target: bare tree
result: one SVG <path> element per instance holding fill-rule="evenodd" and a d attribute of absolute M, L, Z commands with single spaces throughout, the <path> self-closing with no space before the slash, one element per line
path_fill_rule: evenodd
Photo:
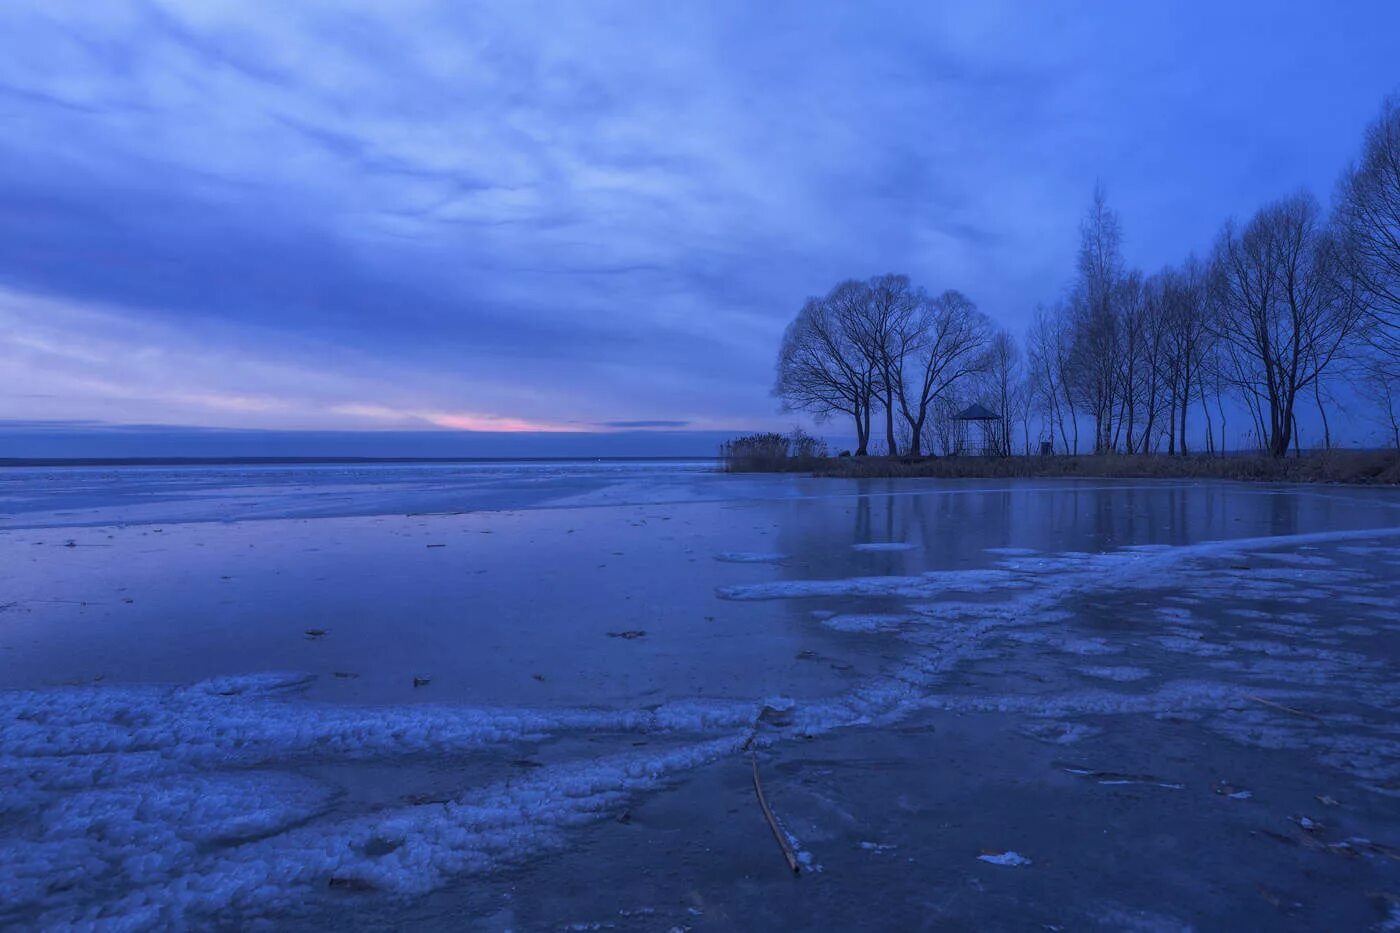
<path fill-rule="evenodd" d="M 1203 325 L 1198 358 L 1199 394 L 1203 416 L 1206 423 L 1206 446 L 1209 451 L 1222 456 L 1226 451 L 1227 413 L 1224 400 L 1232 388 L 1229 348 L 1211 336 L 1218 328 L 1219 304 L 1224 287 L 1218 282 L 1221 277 L 1212 262 L 1201 266 L 1201 288 Z M 1215 439 L 1211 410 L 1207 402 L 1208 397 L 1212 399 L 1220 423 L 1218 444 Z"/>
<path fill-rule="evenodd" d="M 1214 335 L 1227 345 L 1234 384 L 1251 407 L 1272 455 L 1284 456 L 1295 434 L 1295 405 L 1299 392 L 1311 386 L 1344 348 L 1356 329 L 1361 308 L 1348 291 L 1338 288 L 1338 249 L 1320 222 L 1318 205 L 1310 194 L 1301 193 L 1263 207 L 1242 230 L 1228 222 L 1217 243 L 1215 257 L 1220 304 Z"/>
<path fill-rule="evenodd" d="M 1339 243 L 1339 270 L 1351 280 L 1365 313 L 1361 332 L 1374 351 L 1392 364 L 1400 363 L 1400 97 L 1391 97 L 1384 102 L 1380 116 L 1367 130 L 1360 161 L 1347 170 L 1339 183 L 1333 220 Z"/>
<path fill-rule="evenodd" d="M 1016 415 L 1021 427 L 1023 444 L 1022 453 L 1027 456 L 1032 455 L 1031 427 L 1039 402 L 1036 385 L 1036 378 L 1028 360 L 1023 353 L 1019 376 L 1014 393 L 1016 401 Z"/>
<path fill-rule="evenodd" d="M 1169 406 L 1169 452 L 1174 452 L 1172 440 L 1178 444 L 1182 456 L 1188 453 L 1188 414 L 1191 401 L 1202 395 L 1203 361 L 1207 321 L 1206 269 L 1194 256 L 1189 256 L 1180 268 L 1165 272 L 1163 293 L 1167 342 L 1166 366 L 1170 393 Z"/>
<path fill-rule="evenodd" d="M 896 435 L 896 397 L 901 394 L 901 370 L 912 347 L 922 339 L 918 319 L 926 300 L 922 291 L 912 286 L 907 276 L 889 274 L 875 277 L 860 285 L 859 301 L 852 300 L 849 316 L 856 342 L 879 376 L 876 390 L 882 401 L 886 441 L 889 456 L 897 456 L 899 449 L 899 439 Z M 916 427 L 912 432 L 911 443 L 917 455 L 918 433 Z"/>
<path fill-rule="evenodd" d="M 1140 272 L 1132 271 L 1120 277 L 1115 289 L 1115 310 L 1118 320 L 1116 331 L 1118 342 L 1113 356 L 1117 369 L 1117 414 L 1111 447 L 1116 448 L 1122 436 L 1128 453 L 1137 452 L 1136 424 L 1140 423 L 1140 416 L 1150 405 L 1152 386 L 1152 374 L 1148 360 L 1149 332 L 1143 280 Z"/>
<path fill-rule="evenodd" d="M 1388 360 L 1375 355 L 1364 361 L 1361 384 L 1370 398 L 1376 420 L 1385 428 L 1391 445 L 1400 451 L 1400 367 Z"/>
<path fill-rule="evenodd" d="M 784 410 L 810 411 L 819 422 L 838 412 L 850 416 L 856 429 L 858 455 L 866 455 L 869 446 L 872 404 L 879 385 L 879 372 L 860 343 L 853 307 L 859 303 L 861 284 L 848 282 L 839 285 L 823 298 L 809 299 L 785 332 L 778 356 L 776 381 L 773 394 L 782 399 Z"/>
<path fill-rule="evenodd" d="M 966 405 L 966 399 L 959 393 L 959 387 L 954 387 L 933 401 L 929 407 L 929 415 L 925 423 L 922 441 L 926 449 L 948 456 L 961 452 L 966 446 L 966 423 L 955 420 L 954 416 Z"/>
<path fill-rule="evenodd" d="M 1078 421 L 1070 372 L 1072 338 L 1068 311 L 1062 302 L 1052 309 L 1038 308 L 1032 326 L 1027 348 L 1033 385 L 1039 399 L 1039 410 L 1052 439 L 1057 427 L 1060 434 L 1062 450 L 1078 454 Z"/>
<path fill-rule="evenodd" d="M 1120 281 L 1122 276 L 1121 235 L 1118 217 L 1108 206 L 1103 186 L 1096 185 L 1090 209 L 1081 224 L 1077 279 L 1071 298 L 1073 329 L 1071 384 L 1079 399 L 1095 421 L 1095 452 L 1105 452 L 1113 448 L 1116 407 L 1121 383 L 1119 363 L 1120 335 L 1117 302 L 1121 297 Z"/>
<path fill-rule="evenodd" d="M 959 292 L 950 290 L 932 299 L 921 299 L 913 315 L 907 319 L 906 331 L 897 343 L 901 353 L 894 358 L 891 380 L 902 415 L 909 428 L 912 455 L 920 456 L 931 404 L 967 377 L 986 368 L 985 352 L 991 324 L 971 301 Z"/>
<path fill-rule="evenodd" d="M 991 436 L 993 452 L 1000 456 L 1009 456 L 1012 451 L 1012 438 L 1020 404 L 1019 394 L 1022 386 L 1019 349 L 1011 333 L 999 328 L 992 336 L 987 346 L 979 393 L 993 413 L 1000 417 L 994 428 L 995 433 Z"/>
<path fill-rule="evenodd" d="M 1135 448 L 1142 452 L 1152 452 L 1161 433 L 1161 417 L 1164 406 L 1169 407 L 1172 393 L 1171 345 L 1169 302 L 1169 282 L 1173 271 L 1169 269 L 1149 277 L 1143 284 L 1142 388 L 1138 392 L 1143 401 L 1142 430 Z M 1168 409 L 1166 420 L 1168 424 L 1168 436 L 1172 438 L 1171 425 L 1171 414 Z"/>

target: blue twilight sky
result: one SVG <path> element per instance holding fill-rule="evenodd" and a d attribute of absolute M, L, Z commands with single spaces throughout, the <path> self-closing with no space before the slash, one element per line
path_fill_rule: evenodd
<path fill-rule="evenodd" d="M 59 422 L 304 430 L 697 432 L 790 424 L 768 395 L 777 340 L 803 299 L 846 277 L 904 270 L 930 289 L 960 288 L 1013 331 L 1064 288 L 1072 269 L 1077 225 L 1097 177 L 1123 218 L 1127 261 L 1150 270 L 1208 245 L 1222 221 L 1305 184 L 1325 199 L 1386 93 L 1400 89 L 1400 2 L 931 3 L 277 2 L 270 0 L 46 0 L 0 3 L 0 422 Z"/>

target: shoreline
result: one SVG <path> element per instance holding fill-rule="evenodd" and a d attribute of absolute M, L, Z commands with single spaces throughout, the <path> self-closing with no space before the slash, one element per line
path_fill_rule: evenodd
<path fill-rule="evenodd" d="M 505 457 L 247 457 L 160 457 L 68 458 L 0 458 L 0 469 L 87 467 L 273 466 L 354 465 L 415 465 L 547 463 L 662 463 L 719 462 L 715 455 L 697 456 Z"/>
<path fill-rule="evenodd" d="M 1376 451 L 1329 451 L 1284 458 L 1246 454 L 1226 456 L 1146 454 L 1015 456 L 1003 458 L 963 457 L 900 458 L 862 457 L 793 458 L 748 462 L 734 457 L 722 467 L 729 473 L 806 473 L 816 477 L 845 478 L 1059 478 L 1072 477 L 1198 479 L 1387 486 L 1400 485 L 1400 450 Z"/>

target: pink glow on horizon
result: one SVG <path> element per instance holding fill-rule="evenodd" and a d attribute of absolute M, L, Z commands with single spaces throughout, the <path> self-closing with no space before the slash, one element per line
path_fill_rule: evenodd
<path fill-rule="evenodd" d="M 435 426 L 453 430 L 507 433 L 574 433 L 589 430 L 577 424 L 558 424 L 546 422 L 537 422 L 515 417 L 467 412 L 408 410 L 373 404 L 349 404 L 337 406 L 333 409 L 336 413 L 379 420 L 406 422 L 426 422 Z"/>

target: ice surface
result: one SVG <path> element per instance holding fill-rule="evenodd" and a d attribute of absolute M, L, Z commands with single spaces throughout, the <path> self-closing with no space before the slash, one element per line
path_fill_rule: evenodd
<path fill-rule="evenodd" d="M 665 800 L 691 794 L 675 826 L 742 824 L 752 790 L 724 770 L 757 750 L 775 809 L 826 867 L 822 882 L 853 896 L 872 880 L 841 861 L 847 851 L 894 867 L 935 842 L 898 821 L 874 834 L 865 814 L 889 799 L 909 814 L 949 812 L 937 788 L 1024 755 L 1014 786 L 1037 786 L 1048 797 L 1014 816 L 993 796 L 958 797 L 955 807 L 1007 821 L 970 847 L 1013 837 L 1037 862 L 1022 878 L 1051 877 L 1082 926 L 1120 909 L 1053 873 L 1072 861 L 1073 842 L 1021 836 L 1060 810 L 1091 826 L 1103 794 L 1205 795 L 1221 777 L 1183 779 L 1181 761 L 1225 757 L 1255 795 L 1230 806 L 1267 807 L 1300 785 L 1348 799 L 1352 836 L 1389 830 L 1378 804 L 1400 794 L 1400 686 L 1394 677 L 1400 530 L 1367 492 L 1268 491 L 1228 484 L 862 484 L 789 477 L 735 478 L 679 471 L 511 475 L 437 478 L 293 476 L 283 488 L 262 474 L 243 487 L 200 475 L 93 483 L 82 504 L 53 502 L 57 480 L 3 487 L 19 506 L 0 533 L 0 687 L 0 923 L 27 926 L 335 925 L 360 909 L 428 910 L 434 926 L 476 926 L 487 913 L 470 891 L 510 892 L 506 867 L 597 864 L 582 840 L 619 838 L 611 853 L 663 851 Z M 559 928 L 571 922 L 679 924 L 652 895 L 606 906 L 580 895 L 514 924 Z M 872 764 L 803 752 L 845 737 L 884 749 Z M 976 723 L 967 757 L 941 758 L 946 729 Z M 811 796 L 824 771 L 847 767 L 842 802 Z M 866 788 L 881 774 L 906 775 L 884 794 Z M 1153 758 L 1165 734 L 1190 753 Z M 462 901 L 465 923 L 431 912 Z M 441 515 L 404 515 L 430 496 Z"/>

